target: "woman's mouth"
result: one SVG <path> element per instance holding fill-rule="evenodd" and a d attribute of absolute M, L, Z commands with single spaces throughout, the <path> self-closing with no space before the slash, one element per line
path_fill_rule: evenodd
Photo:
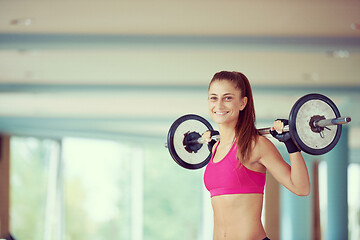
<path fill-rule="evenodd" d="M 227 111 L 215 111 L 217 112 L 213 112 L 217 115 L 218 115 L 222 116 L 228 113 Z"/>

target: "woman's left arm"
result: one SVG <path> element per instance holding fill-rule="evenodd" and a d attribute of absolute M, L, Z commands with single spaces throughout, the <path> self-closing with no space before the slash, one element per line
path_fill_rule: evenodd
<path fill-rule="evenodd" d="M 310 191 L 310 183 L 308 171 L 305 161 L 301 153 L 302 152 L 295 152 L 289 154 L 290 158 L 291 170 L 291 177 L 292 181 L 297 187 L 299 195 L 305 196 L 309 195 Z"/>
<path fill-rule="evenodd" d="M 285 186 L 289 190 L 295 194 L 301 196 L 307 196 L 310 192 L 310 183 L 308 171 L 303 157 L 301 153 L 299 152 L 290 153 L 290 165 L 284 160 L 279 152 L 275 146 L 270 140 L 265 137 L 260 137 L 257 144 L 259 144 L 260 156 L 261 156 L 259 162 L 267 168 L 267 169 L 279 183 Z"/>

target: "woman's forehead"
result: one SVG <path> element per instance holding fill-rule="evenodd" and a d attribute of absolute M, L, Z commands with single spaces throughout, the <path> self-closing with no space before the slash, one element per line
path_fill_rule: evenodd
<path fill-rule="evenodd" d="M 210 86 L 209 90 L 209 94 L 223 94 L 227 93 L 238 94 L 240 93 L 240 89 L 235 88 L 235 85 L 229 81 L 225 81 L 227 80 L 223 81 L 214 81 Z"/>

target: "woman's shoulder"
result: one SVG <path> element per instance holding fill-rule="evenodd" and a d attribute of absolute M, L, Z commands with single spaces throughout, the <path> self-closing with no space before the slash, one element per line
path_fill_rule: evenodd
<path fill-rule="evenodd" d="M 265 136 L 261 135 L 257 135 L 256 139 L 256 143 L 259 144 L 268 144 L 268 142 L 272 142 Z"/>
<path fill-rule="evenodd" d="M 276 148 L 272 141 L 268 139 L 268 138 L 264 136 L 258 135 L 256 141 L 255 148 L 257 152 L 261 153 L 275 150 Z"/>
<path fill-rule="evenodd" d="M 261 162 L 263 158 L 264 159 L 270 157 L 268 156 L 273 156 L 277 154 L 277 149 L 270 139 L 264 136 L 260 136 L 260 134 L 257 138 L 255 146 L 253 152 L 256 157 L 257 161 L 256 162 L 261 164 L 264 167 L 263 163 Z"/>

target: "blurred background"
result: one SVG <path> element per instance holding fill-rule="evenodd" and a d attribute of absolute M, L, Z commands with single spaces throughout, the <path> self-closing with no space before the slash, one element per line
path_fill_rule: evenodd
<path fill-rule="evenodd" d="M 121 239 L 212 239 L 212 213 L 209 194 L 203 187 L 203 170 L 190 171 L 181 168 L 173 161 L 164 145 L 170 125 L 180 116 L 190 113 L 201 115 L 210 121 L 207 106 L 207 86 L 214 73 L 223 70 L 243 72 L 249 79 L 253 89 L 258 128 L 270 126 L 276 118 L 286 118 L 297 99 L 306 94 L 314 92 L 324 94 L 334 101 L 343 116 L 351 116 L 352 121 L 345 129 L 345 149 L 338 150 L 345 159 L 337 159 L 346 169 L 345 199 L 347 210 L 343 217 L 348 219 L 345 239 L 360 239 L 360 189 L 358 185 L 360 171 L 360 2 L 356 0 L 283 1 L 279 0 L 259 1 L 231 0 L 221 1 L 205 0 L 183 1 L 156 0 L 118 1 L 108 0 L 98 1 L 0 0 L 0 132 L 2 136 L 2 146 L 0 208 L 0 234 L 11 233 L 16 239 L 25 240 L 39 239 L 50 240 Z M 314 175 L 319 183 L 319 206 L 301 205 L 310 215 L 301 220 L 312 219 L 309 225 L 297 229 L 314 239 L 331 239 L 328 221 L 327 192 L 329 179 L 338 177 L 327 174 L 326 157 L 309 158 L 309 164 L 317 162 L 318 175 Z M 287 232 L 283 203 L 293 200 L 280 192 L 275 199 L 279 207 L 275 221 L 280 225 L 268 228 L 274 239 L 294 239 L 295 230 Z M 310 214 L 314 212 L 319 212 L 316 222 Z M 314 196 L 308 196 L 305 201 L 313 202 Z M 314 234 L 317 221 L 320 230 Z M 284 146 L 276 144 L 282 153 Z"/>

